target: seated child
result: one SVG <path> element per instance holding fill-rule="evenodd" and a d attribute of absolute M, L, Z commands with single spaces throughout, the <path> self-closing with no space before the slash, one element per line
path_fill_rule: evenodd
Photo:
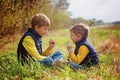
<path fill-rule="evenodd" d="M 88 35 L 88 30 L 87 26 L 81 23 L 79 24 L 77 24 L 71 27 L 70 28 L 70 32 L 71 36 L 70 37 L 75 44 L 76 46 L 74 52 L 71 45 L 67 45 L 67 49 L 69 53 L 68 57 L 70 61 L 70 65 L 72 68 L 79 69 L 83 67 L 90 67 L 94 65 L 97 65 L 99 63 L 98 56 L 96 52 L 89 42 L 88 41 L 87 39 Z"/>
<path fill-rule="evenodd" d="M 20 41 L 18 46 L 17 53 L 18 61 L 22 62 L 22 65 L 24 65 L 24 63 L 28 63 L 29 61 L 29 57 L 30 59 L 30 60 L 37 61 L 35 60 L 39 61 L 44 64 L 51 65 L 55 63 L 55 61 L 60 60 L 62 60 L 63 57 L 61 52 L 60 51 L 53 53 L 52 50 L 55 44 L 55 41 L 51 39 L 50 38 L 49 46 L 43 53 L 42 48 L 42 37 L 48 33 L 48 29 L 50 28 L 50 24 L 51 24 L 49 19 L 46 15 L 42 14 L 37 14 L 32 18 L 31 23 L 31 27 L 29 27 L 27 31 L 24 34 Z"/>

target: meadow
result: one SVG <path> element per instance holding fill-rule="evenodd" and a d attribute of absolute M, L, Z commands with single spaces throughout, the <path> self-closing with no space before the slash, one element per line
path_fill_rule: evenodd
<path fill-rule="evenodd" d="M 17 62 L 17 56 L 16 51 L 19 40 L 21 36 L 20 34 L 16 34 L 15 37 L 10 38 L 12 39 L 11 42 L 7 42 L 7 40 L 0 40 L 3 44 L 3 42 L 7 44 L 2 47 L 1 46 L 0 61 L 0 80 L 119 80 L 120 78 L 120 54 L 119 49 L 120 45 L 119 41 L 120 39 L 120 34 L 119 30 L 114 29 L 114 30 L 106 28 L 91 28 L 90 30 L 90 34 L 88 39 L 98 52 L 100 62 L 99 66 L 95 67 L 92 67 L 88 69 L 85 68 L 85 69 L 78 70 L 76 71 L 70 68 L 69 65 L 64 65 L 64 67 L 62 68 L 54 66 L 45 66 L 41 64 L 37 63 L 35 65 L 35 63 L 31 61 L 30 65 L 27 65 L 23 66 Z M 53 51 L 58 51 L 58 50 L 62 51 L 62 52 L 64 56 L 64 61 L 66 61 L 68 53 L 66 47 L 67 44 L 69 43 L 73 45 L 74 48 L 75 46 L 71 40 L 70 37 L 69 30 L 67 29 L 60 29 L 62 30 L 57 30 L 49 31 L 49 33 L 47 36 L 43 37 L 43 50 L 47 48 L 49 40 L 50 39 L 54 39 L 56 42 L 55 49 L 54 47 Z M 115 38 L 118 42 L 119 43 L 114 43 L 116 41 L 109 41 L 109 43 L 105 43 L 107 42 L 105 41 L 112 40 Z M 113 48 L 108 48 L 110 47 L 112 43 L 115 44 L 112 47 Z M 118 49 L 118 52 L 115 51 Z M 116 44 L 117 46 L 116 48 L 115 45 Z M 105 46 L 108 45 L 107 47 Z M 6 39 L 5 37 L 4 39 Z"/>

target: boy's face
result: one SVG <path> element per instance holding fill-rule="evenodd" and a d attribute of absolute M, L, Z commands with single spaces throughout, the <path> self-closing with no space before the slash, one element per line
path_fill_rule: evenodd
<path fill-rule="evenodd" d="M 44 35 L 48 34 L 48 29 L 51 27 L 45 26 L 40 27 L 36 26 L 35 29 L 35 30 L 40 36 L 44 36 Z"/>
<path fill-rule="evenodd" d="M 70 37 L 74 43 L 79 42 L 77 41 L 81 40 L 81 35 L 80 34 L 76 34 L 72 31 L 70 31 L 70 35 L 71 33 Z"/>

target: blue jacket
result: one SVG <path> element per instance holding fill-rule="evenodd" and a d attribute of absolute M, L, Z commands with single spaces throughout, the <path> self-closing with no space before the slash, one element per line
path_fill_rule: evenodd
<path fill-rule="evenodd" d="M 42 38 L 41 40 L 42 37 L 36 32 L 32 29 L 30 28 L 28 28 L 28 30 L 23 36 L 20 41 L 18 46 L 17 53 L 18 61 L 21 61 L 23 63 L 21 64 L 28 63 L 28 57 L 31 58 L 32 58 L 25 49 L 23 45 L 22 44 L 23 41 L 26 36 L 31 36 L 35 42 L 36 47 L 39 53 L 42 54 Z"/>
<path fill-rule="evenodd" d="M 96 52 L 89 42 L 85 39 L 84 39 L 80 40 L 80 41 L 76 43 L 76 47 L 74 53 L 76 55 L 77 55 L 79 47 L 82 45 L 86 45 L 84 46 L 88 47 L 89 52 L 87 56 L 86 55 L 85 59 L 79 64 L 87 67 L 93 66 L 91 65 L 95 65 L 99 63 L 98 56 Z"/>

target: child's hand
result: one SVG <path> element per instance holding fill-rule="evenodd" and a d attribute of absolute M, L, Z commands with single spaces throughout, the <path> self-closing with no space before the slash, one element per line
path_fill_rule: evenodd
<path fill-rule="evenodd" d="M 67 59 L 66 63 L 68 64 L 73 61 L 70 60 L 72 59 Z"/>
<path fill-rule="evenodd" d="M 72 46 L 69 44 L 67 44 L 67 49 L 69 53 L 73 51 Z"/>
<path fill-rule="evenodd" d="M 55 43 L 56 42 L 52 39 L 50 39 L 49 44 L 49 48 L 52 49 L 54 47 Z"/>

